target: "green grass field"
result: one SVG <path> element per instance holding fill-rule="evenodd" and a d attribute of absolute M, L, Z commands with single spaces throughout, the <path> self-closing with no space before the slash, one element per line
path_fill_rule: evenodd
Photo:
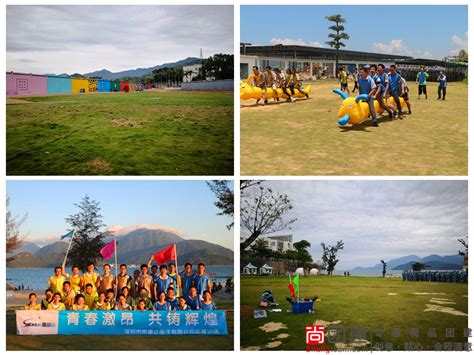
<path fill-rule="evenodd" d="M 437 311 L 424 311 L 429 307 L 449 307 L 464 313 L 468 312 L 468 284 L 416 282 L 404 282 L 399 278 L 322 276 L 304 277 L 300 279 L 300 297 L 312 297 L 316 295 L 321 298 L 321 302 L 315 302 L 315 313 L 301 314 L 287 313 L 291 305 L 284 299 L 290 295 L 287 276 L 260 277 L 256 276 L 241 276 L 241 348 L 251 350 L 305 350 L 305 327 L 321 321 L 338 323 L 329 325 L 329 329 L 339 330 L 340 337 L 345 333 L 344 337 L 323 346 L 338 350 L 346 349 L 369 350 L 383 344 L 379 349 L 384 350 L 387 342 L 392 344 L 394 350 L 404 350 L 405 342 L 419 343 L 423 350 L 433 350 L 437 342 L 444 346 L 444 342 L 466 342 L 463 329 L 468 327 L 468 317 L 464 315 L 454 315 Z M 268 313 L 268 318 L 254 319 L 253 312 L 258 306 L 261 293 L 268 288 L 272 290 L 276 301 L 283 310 L 283 313 Z M 272 323 L 282 323 L 283 327 L 271 332 L 266 332 L 259 328 L 266 325 L 271 327 Z M 446 328 L 454 328 L 454 338 L 446 337 Z M 354 338 L 365 339 L 371 344 L 354 343 Z M 430 328 L 436 328 L 437 338 L 429 337 Z M 418 329 L 418 337 L 414 337 L 415 333 L 412 329 Z M 414 293 L 436 293 L 434 294 L 418 294 Z M 282 325 L 272 324 L 277 328 Z"/>
<path fill-rule="evenodd" d="M 409 83 L 413 115 L 405 116 L 404 120 L 389 121 L 387 116 L 379 120 L 379 127 L 372 127 L 369 121 L 357 126 L 342 128 L 338 126 L 337 115 L 342 99 L 330 91 L 340 85 L 335 81 L 318 81 L 312 83 L 312 90 L 309 100 L 299 100 L 293 104 L 287 102 L 255 107 L 255 100 L 241 100 L 241 175 L 467 175 L 468 86 L 464 83 L 449 83 L 446 101 L 437 101 L 437 83 L 428 83 L 429 100 L 417 99 L 417 88 L 414 82 Z"/>
<path fill-rule="evenodd" d="M 207 93 L 172 91 L 148 91 L 144 92 L 87 94 L 33 97 L 23 97 L 19 99 L 7 99 L 7 175 L 233 175 L 233 93 Z"/>
<path fill-rule="evenodd" d="M 7 326 L 6 333 L 6 338 L 7 350 L 66 350 L 71 351 L 76 350 L 157 350 L 233 350 L 234 346 L 233 323 L 234 316 L 233 311 L 233 300 L 217 300 L 219 308 L 227 310 L 227 323 L 229 334 L 228 336 L 192 335 L 178 336 L 141 336 L 137 335 L 125 336 L 83 335 L 59 336 L 55 335 L 43 336 L 20 336 L 16 335 L 16 327 L 14 310 L 7 310 L 6 317 Z"/>

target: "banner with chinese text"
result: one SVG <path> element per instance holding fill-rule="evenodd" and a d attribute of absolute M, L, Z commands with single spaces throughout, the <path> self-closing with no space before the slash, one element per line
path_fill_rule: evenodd
<path fill-rule="evenodd" d="M 135 311 L 27 311 L 17 311 L 17 333 L 21 335 L 50 334 L 69 335 L 99 334 L 110 335 L 228 335 L 225 312 L 221 310 L 215 311 L 170 311 L 147 311 L 143 312 Z M 30 312 L 41 314 L 54 313 L 57 320 L 56 333 L 45 333 L 38 320 L 36 327 L 29 327 L 27 332 L 20 330 L 18 321 L 19 317 L 28 318 Z M 41 333 L 34 333 L 38 329 Z"/>

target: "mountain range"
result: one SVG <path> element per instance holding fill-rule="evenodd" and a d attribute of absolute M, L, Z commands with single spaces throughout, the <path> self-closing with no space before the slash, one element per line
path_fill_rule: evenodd
<path fill-rule="evenodd" d="M 201 262 L 211 265 L 232 265 L 234 255 L 233 251 L 222 246 L 201 240 L 185 239 L 171 232 L 158 229 L 151 229 L 141 228 L 117 237 L 117 254 L 119 263 L 136 264 L 147 263 L 151 255 L 172 244 L 176 244 L 178 260 L 179 265 L 188 262 L 195 264 Z M 10 268 L 28 268 L 53 267 L 61 264 L 63 260 L 68 246 L 68 242 L 58 241 L 40 248 L 33 243 L 27 242 L 25 250 L 25 244 L 17 251 L 15 260 L 6 265 Z M 111 238 L 105 240 L 105 242 L 110 242 Z M 113 262 L 113 258 L 106 261 Z M 36 246 L 37 250 L 30 244 Z"/>
<path fill-rule="evenodd" d="M 387 263 L 387 273 L 391 270 L 412 270 L 412 263 L 419 262 L 427 265 L 427 270 L 461 270 L 463 266 L 464 257 L 460 255 L 450 255 L 442 256 L 434 254 L 422 258 L 415 255 L 410 255 L 386 261 Z M 381 262 L 371 267 L 356 267 L 351 270 L 352 274 L 355 275 L 371 274 L 375 272 L 381 272 L 383 267 Z"/>
<path fill-rule="evenodd" d="M 155 70 L 166 67 L 170 68 L 201 63 L 203 60 L 195 57 L 187 57 L 187 58 L 174 62 L 161 64 L 152 67 L 144 68 L 139 68 L 133 69 L 117 72 L 112 72 L 106 69 L 99 70 L 84 74 L 76 73 L 69 75 L 65 73 L 60 74 L 57 76 L 66 77 L 72 76 L 75 77 L 88 77 L 101 78 L 105 80 L 114 80 L 126 77 L 141 77 L 148 74 L 152 73 L 153 70 Z M 47 74 L 50 75 L 55 75 L 53 74 Z"/>

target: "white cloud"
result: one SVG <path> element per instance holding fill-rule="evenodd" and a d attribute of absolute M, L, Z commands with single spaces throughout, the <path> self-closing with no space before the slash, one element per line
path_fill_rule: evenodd
<path fill-rule="evenodd" d="M 463 49 L 467 51 L 468 49 L 468 32 L 464 32 L 464 38 L 462 38 L 454 34 L 451 38 L 451 44 L 455 46 L 455 48 L 450 50 L 449 53 L 451 55 L 458 55 L 460 50 Z"/>
<path fill-rule="evenodd" d="M 399 39 L 395 39 L 390 42 L 386 44 L 384 43 L 378 42 L 374 42 L 373 45 L 373 50 L 378 53 L 388 54 L 405 55 L 409 56 L 413 55 L 413 52 L 404 44 L 402 40 Z"/>
<path fill-rule="evenodd" d="M 172 227 L 165 226 L 161 226 L 150 224 L 139 224 L 130 226 L 115 225 L 109 226 L 106 231 L 112 232 L 117 237 L 125 235 L 133 231 L 140 229 L 155 230 L 159 230 L 175 234 L 181 237 L 185 236 L 185 233 L 179 230 Z"/>
<path fill-rule="evenodd" d="M 434 56 L 431 52 L 418 50 L 414 51 L 407 47 L 401 39 L 393 39 L 389 43 L 375 42 L 373 44 L 373 49 L 376 53 L 389 54 L 410 56 L 427 59 L 433 59 Z"/>
<path fill-rule="evenodd" d="M 449 255 L 456 254 L 459 247 L 458 238 L 467 236 L 467 183 L 458 181 L 300 181 L 296 183 L 291 181 L 266 181 L 263 186 L 271 186 L 276 192 L 288 194 L 294 206 L 288 218 L 297 217 L 297 222 L 292 225 L 292 230 L 280 233 L 292 233 L 295 241 L 307 239 L 312 245 L 310 250 L 315 261 L 321 257 L 321 242 L 332 244 L 341 239 L 345 242 L 345 247 L 341 254 L 340 268 L 351 268 L 357 266 L 372 266 L 382 258 L 390 259 L 411 254 L 416 254 L 421 257 L 431 254 Z"/>
<path fill-rule="evenodd" d="M 319 47 L 323 47 L 323 46 L 320 42 L 316 41 L 310 42 L 308 43 L 301 39 L 277 38 L 272 38 L 269 42 L 273 45 L 281 44 L 284 45 L 297 45 L 306 46 Z"/>

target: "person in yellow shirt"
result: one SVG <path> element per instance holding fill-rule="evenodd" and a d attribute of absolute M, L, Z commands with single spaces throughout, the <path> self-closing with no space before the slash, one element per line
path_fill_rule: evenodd
<path fill-rule="evenodd" d="M 71 309 L 75 302 L 76 292 L 72 288 L 69 281 L 65 281 L 63 285 L 63 290 L 62 301 L 65 305 L 66 309 L 69 310 Z"/>
<path fill-rule="evenodd" d="M 95 266 L 93 262 L 89 262 L 87 266 L 87 270 L 82 276 L 82 290 L 83 292 L 87 284 L 91 284 L 93 289 L 94 293 L 97 291 L 97 287 L 99 283 L 99 275 L 98 273 L 93 270 L 95 270 Z M 87 304 L 87 299 L 86 302 Z"/>
<path fill-rule="evenodd" d="M 71 287 L 74 290 L 75 294 L 79 294 L 81 290 L 81 283 L 82 279 L 80 274 L 79 273 L 79 268 L 77 265 L 73 265 L 71 269 L 72 273 L 73 274 L 68 274 L 65 270 L 65 263 L 63 263 L 62 270 L 63 270 L 62 274 L 69 280 Z"/>
<path fill-rule="evenodd" d="M 97 300 L 98 298 L 97 293 L 93 287 L 91 283 L 87 283 L 89 284 L 86 284 L 85 291 L 82 293 L 85 299 L 85 303 L 91 311 L 92 308 L 93 309 L 94 304 Z"/>
<path fill-rule="evenodd" d="M 51 276 L 48 281 L 48 288 L 50 288 L 53 292 L 53 294 L 58 293 L 62 296 L 63 288 L 63 284 L 65 280 L 65 278 L 62 274 L 62 269 L 60 266 L 56 266 L 58 267 L 55 267 L 55 275 Z"/>
<path fill-rule="evenodd" d="M 89 308 L 85 303 L 85 299 L 84 295 L 80 294 L 76 296 L 76 303 L 73 305 L 72 310 L 77 311 L 84 311 L 89 310 Z"/>
<path fill-rule="evenodd" d="M 96 310 L 111 310 L 110 305 L 106 300 L 105 292 L 100 291 L 98 295 L 98 299 L 94 302 L 93 309 Z"/>
<path fill-rule="evenodd" d="M 53 292 L 51 289 L 47 289 L 46 291 L 45 289 L 45 297 L 46 297 L 41 303 L 41 309 L 43 310 L 47 310 L 50 303 L 52 302 L 53 298 Z"/>
<path fill-rule="evenodd" d="M 41 310 L 41 305 L 36 303 L 37 296 L 36 293 L 30 293 L 29 296 L 29 303 L 26 305 L 24 307 L 25 310 Z"/>
<path fill-rule="evenodd" d="M 57 292 L 56 292 L 53 297 L 53 301 L 48 305 L 48 310 L 53 310 L 60 311 L 65 310 L 65 306 L 64 303 L 61 302 L 61 297 L 62 297 L 61 293 Z"/>

